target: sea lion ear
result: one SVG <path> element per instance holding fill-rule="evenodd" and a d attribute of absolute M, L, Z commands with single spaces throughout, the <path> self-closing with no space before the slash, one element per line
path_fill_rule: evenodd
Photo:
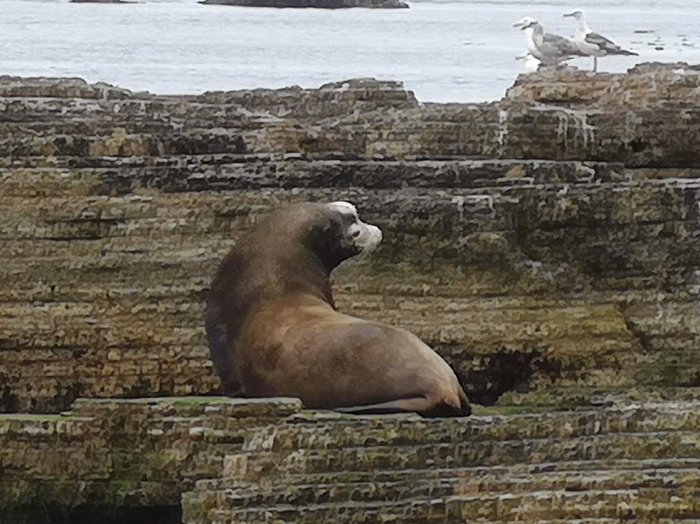
<path fill-rule="evenodd" d="M 312 228 L 312 234 L 316 241 L 325 244 L 332 235 L 330 234 L 334 227 L 334 223 L 332 217 L 326 216 L 319 221 L 314 224 Z"/>
<path fill-rule="evenodd" d="M 320 228 L 322 233 L 326 233 L 330 231 L 332 228 L 332 220 L 328 217 L 326 217 L 323 222 L 323 223 Z"/>

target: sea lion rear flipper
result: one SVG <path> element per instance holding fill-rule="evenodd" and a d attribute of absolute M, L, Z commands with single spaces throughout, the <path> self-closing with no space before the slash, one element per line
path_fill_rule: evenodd
<path fill-rule="evenodd" d="M 413 398 L 401 399 L 377 404 L 336 408 L 335 411 L 348 414 L 359 415 L 384 414 L 409 413 L 419 413 L 427 409 L 429 403 L 425 397 L 415 397 Z"/>
<path fill-rule="evenodd" d="M 465 402 L 459 407 L 449 405 L 443 402 L 437 403 L 424 397 L 414 397 L 370 405 L 348 407 L 335 409 L 336 411 L 348 414 L 359 415 L 385 414 L 408 413 L 417 413 L 424 417 L 430 418 L 457 417 L 469 416 L 471 413 L 471 407 L 466 399 L 466 395 L 464 395 Z"/>

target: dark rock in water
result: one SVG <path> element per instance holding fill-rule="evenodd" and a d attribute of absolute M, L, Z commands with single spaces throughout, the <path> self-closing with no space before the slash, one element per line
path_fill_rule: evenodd
<path fill-rule="evenodd" d="M 87 3 L 110 4 L 134 4 L 139 2 L 135 2 L 126 0 L 71 0 L 71 3 Z"/>
<path fill-rule="evenodd" d="M 362 7 L 367 8 L 408 8 L 409 5 L 399 0 L 205 0 L 198 3 L 205 5 L 224 5 L 233 6 L 256 7 L 291 8 L 315 8 L 332 9 Z"/>

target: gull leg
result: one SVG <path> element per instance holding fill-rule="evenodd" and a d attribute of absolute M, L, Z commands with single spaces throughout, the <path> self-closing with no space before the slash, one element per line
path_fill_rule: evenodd
<path fill-rule="evenodd" d="M 594 72 L 597 72 L 597 56 L 592 57 L 594 58 Z"/>

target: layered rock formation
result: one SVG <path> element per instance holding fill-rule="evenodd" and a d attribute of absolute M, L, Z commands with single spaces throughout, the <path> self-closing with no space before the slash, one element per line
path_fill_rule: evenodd
<path fill-rule="evenodd" d="M 388 420 L 288 419 L 284 423 L 249 431 L 243 453 L 224 458 L 223 478 L 199 481 L 194 490 L 183 495 L 184 522 L 191 524 L 224 524 L 257 522 L 334 523 L 460 523 L 550 522 L 623 523 L 631 520 L 644 523 L 693 521 L 700 518 L 698 456 L 698 404 L 663 404 L 592 412 L 487 417 L 433 421 L 405 419 Z"/>
<path fill-rule="evenodd" d="M 576 402 L 595 391 L 650 387 L 685 388 L 698 385 L 700 259 L 697 154 L 700 121 L 696 105 L 698 74 L 675 67 L 640 67 L 623 76 L 564 72 L 522 77 L 499 104 L 420 104 L 397 83 L 356 80 L 308 90 L 298 88 L 209 93 L 199 96 L 164 97 L 75 80 L 1 78 L 0 195 L 2 199 L 3 270 L 0 274 L 0 408 L 7 412 L 62 411 L 77 397 L 128 397 L 217 393 L 218 381 L 209 364 L 203 329 L 203 297 L 218 262 L 258 215 L 289 201 L 343 199 L 354 201 L 367 219 L 385 229 L 385 242 L 372 258 L 346 264 L 336 275 L 337 302 L 342 310 L 407 327 L 430 343 L 452 364 L 475 402 Z"/>
<path fill-rule="evenodd" d="M 19 415 L 0 416 L 0 519 L 3 523 L 22 522 L 55 522 L 63 512 L 68 514 L 67 522 L 74 522 L 98 507 L 104 516 L 124 517 L 132 508 L 160 508 L 168 517 L 164 522 L 179 522 L 181 493 L 193 488 L 198 479 L 221 476 L 223 459 L 226 454 L 240 453 L 246 430 L 275 423 L 300 409 L 300 403 L 297 399 L 248 401 L 219 398 L 186 397 L 182 398 L 127 400 L 78 400 L 71 412 L 58 415 L 37 416 Z"/>
<path fill-rule="evenodd" d="M 293 523 L 458 522 L 581 522 L 602 524 L 695 522 L 700 516 L 700 412 L 697 402 L 669 402 L 572 412 L 525 414 L 481 414 L 467 419 L 427 420 L 416 417 L 353 417 L 301 411 L 296 399 L 268 399 L 257 401 L 189 397 L 183 398 L 131 400 L 80 400 L 65 415 L 0 415 L 0 513 L 4 523 L 85 522 L 150 522 L 200 524 L 283 522 Z"/>
<path fill-rule="evenodd" d="M 111 4 L 130 4 L 139 3 L 134 1 L 122 0 L 69 0 L 73 3 L 88 3 Z"/>
<path fill-rule="evenodd" d="M 563 71 L 522 76 L 501 102 L 489 104 L 421 104 L 398 83 L 356 80 L 309 89 L 258 90 L 165 97 L 70 79 L 0 78 L 0 258 L 0 411 L 57 413 L 74 405 L 69 415 L 5 415 L 0 418 L 0 513 L 22 522 L 81 507 L 154 508 L 179 520 L 179 495 L 183 492 L 186 522 L 346 522 L 376 521 L 382 513 L 402 522 L 473 520 L 488 522 L 557 520 L 666 522 L 699 519 L 697 416 L 700 326 L 700 159 L 698 155 L 700 75 L 693 67 L 642 65 L 621 76 Z M 345 264 L 335 275 L 336 300 L 341 310 L 407 327 L 436 348 L 454 367 L 474 402 L 495 405 L 492 417 L 455 421 L 420 421 L 412 418 L 364 420 L 305 413 L 292 401 L 252 403 L 219 399 L 121 400 L 117 398 L 217 394 L 218 383 L 208 359 L 203 326 L 203 298 L 218 263 L 245 229 L 270 208 L 304 200 L 353 200 L 368 221 L 382 226 L 386 241 L 372 257 Z"/>

